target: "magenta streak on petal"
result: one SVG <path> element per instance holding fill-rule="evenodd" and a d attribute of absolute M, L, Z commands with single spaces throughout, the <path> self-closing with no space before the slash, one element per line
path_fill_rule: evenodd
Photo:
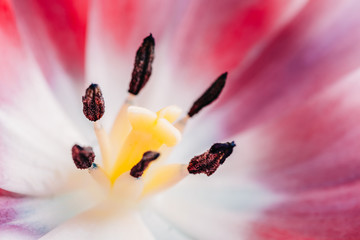
<path fill-rule="evenodd" d="M 4 190 L 0 188 L 0 226 L 4 225 L 11 222 L 15 219 L 16 219 L 17 214 L 14 208 L 13 208 L 16 203 L 20 201 L 21 195 Z"/>
<path fill-rule="evenodd" d="M 224 107 L 224 103 L 229 103 L 229 113 L 224 115 L 225 119 L 231 119 L 226 130 L 227 134 L 242 130 L 280 115 L 336 81 L 359 66 L 360 44 L 360 16 L 358 12 L 360 5 L 358 1 L 339 1 L 325 1 L 310 1 L 302 11 L 268 46 L 258 58 L 241 76 L 229 75 L 228 85 L 224 92 L 224 97 L 220 105 Z"/>
<path fill-rule="evenodd" d="M 3 233 L 1 232 L 10 233 L 14 233 L 19 234 L 16 236 L 24 236 L 29 237 L 32 239 L 38 239 L 43 233 L 43 229 L 38 227 L 36 222 L 32 222 L 30 225 L 21 223 L 22 219 L 22 215 L 18 210 L 22 208 L 21 204 L 28 200 L 32 198 L 26 198 L 26 195 L 19 194 L 12 192 L 7 191 L 0 188 L 0 239 Z M 27 211 L 34 211 L 34 209 L 27 209 Z M 35 224 L 33 226 L 31 224 Z M 25 210 L 20 210 L 21 211 Z"/>
<path fill-rule="evenodd" d="M 359 137 L 360 133 L 360 115 L 359 111 L 360 107 L 359 103 L 344 104 L 344 99 L 350 95 L 356 96 L 358 89 L 351 85 L 350 87 L 354 88 L 353 92 L 348 88 L 338 96 L 334 97 L 320 97 L 308 102 L 302 107 L 266 126 L 260 134 L 269 140 L 265 153 L 260 162 L 258 175 L 262 180 L 266 184 L 273 189 L 284 192 L 292 192 L 307 191 L 322 188 L 330 188 L 339 186 L 360 180 L 360 157 L 359 153 L 360 145 Z"/>
<path fill-rule="evenodd" d="M 0 89 L 0 102 L 8 101 L 10 96 L 16 91 L 17 82 L 14 79 L 14 74 L 15 76 L 19 68 L 13 63 L 18 62 L 20 66 L 20 60 L 24 57 L 23 53 L 19 50 L 17 50 L 21 48 L 21 42 L 20 37 L 18 33 L 15 21 L 14 13 L 8 1 L 1 1 L 0 4 L 0 51 L 1 55 L 0 64 L 0 82 L 2 87 Z"/>
<path fill-rule="evenodd" d="M 278 27 L 283 18 L 288 12 L 290 8 L 303 1 L 287 1 L 287 2 L 275 0 L 259 1 L 245 1 L 229 0 L 223 1 L 209 0 L 194 2 L 190 5 L 182 19 L 174 39 L 175 53 L 171 56 L 177 60 L 177 71 L 181 72 L 185 71 L 189 72 L 186 81 L 201 80 L 205 80 L 226 71 L 232 72 L 247 56 L 254 48 Z"/>
<path fill-rule="evenodd" d="M 13 208 L 8 208 L 6 209 L 0 209 L 0 225 L 3 225 L 12 221 L 15 219 L 17 214 L 16 213 Z M 7 204 L 6 200 L 5 202 L 0 201 L 3 202 L 0 204 Z"/>
<path fill-rule="evenodd" d="M 253 235 L 249 238 L 253 240 L 258 240 L 262 239 L 267 240 L 285 240 L 289 239 L 306 240 L 324 239 L 325 240 L 356 240 L 360 239 L 360 193 L 359 195 L 360 181 L 346 184 L 340 187 L 323 190 L 313 191 L 306 193 L 294 195 L 286 201 L 265 211 L 262 217 L 254 223 Z"/>
<path fill-rule="evenodd" d="M 5 197 L 18 198 L 23 197 L 23 195 L 16 193 L 5 190 L 0 188 L 0 197 Z"/>
<path fill-rule="evenodd" d="M 302 105 L 264 126 L 260 134 L 261 138 L 258 143 L 264 154 L 257 159 L 257 176 L 260 182 L 270 189 L 283 195 L 285 199 L 282 203 L 268 208 L 255 223 L 254 228 L 255 237 L 249 239 L 295 239 L 304 240 L 315 239 L 338 240 L 355 240 L 360 239 L 359 229 L 360 225 L 360 196 L 359 192 L 360 182 L 360 160 L 359 149 L 360 123 L 359 71 L 312 98 L 304 101 Z"/>

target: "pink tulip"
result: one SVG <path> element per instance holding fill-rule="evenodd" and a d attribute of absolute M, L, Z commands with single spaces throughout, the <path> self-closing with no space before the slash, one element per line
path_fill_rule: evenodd
<path fill-rule="evenodd" d="M 0 239 L 175 239 L 324 240 L 360 240 L 360 156 L 360 80 L 360 2 L 356 0 L 223 0 L 174 1 L 158 0 L 56 0 L 0 0 Z M 195 156 L 204 152 L 215 142 L 235 141 L 237 146 L 226 162 L 210 177 L 203 175 L 190 176 L 169 189 L 124 208 L 129 203 L 118 197 L 119 202 L 104 200 L 101 191 L 86 170 L 77 170 L 71 157 L 72 146 L 76 143 L 94 148 L 97 163 L 102 156 L 90 123 L 83 115 L 81 97 L 91 82 L 101 86 L 107 110 L 101 120 L 106 130 L 110 130 L 117 113 L 126 96 L 137 49 L 144 38 L 151 33 L 156 40 L 153 70 L 150 80 L 136 99 L 138 105 L 155 111 L 173 103 L 186 111 L 215 78 L 224 72 L 229 71 L 227 83 L 219 99 L 189 121 L 181 140 L 170 156 L 169 162 L 187 163 Z"/>

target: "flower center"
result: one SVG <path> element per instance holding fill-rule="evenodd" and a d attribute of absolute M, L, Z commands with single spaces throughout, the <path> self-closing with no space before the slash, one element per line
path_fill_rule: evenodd
<path fill-rule="evenodd" d="M 91 147 L 82 147 L 76 144 L 72 149 L 72 155 L 75 165 L 81 169 L 88 169 L 89 173 L 101 186 L 119 199 L 133 201 L 169 188 L 181 180 L 189 174 L 205 173 L 209 176 L 214 173 L 230 154 L 235 146 L 235 142 L 214 144 L 207 152 L 193 158 L 189 164 L 165 164 L 165 159 L 170 153 L 172 148 L 181 140 L 181 136 L 187 122 L 191 118 L 203 108 L 215 100 L 220 94 L 225 84 L 227 73 L 222 74 L 205 92 L 200 98 L 195 101 L 185 117 L 176 122 L 182 113 L 181 109 L 175 106 L 169 106 L 155 112 L 134 105 L 135 98 L 148 81 L 152 70 L 151 64 L 154 58 L 154 47 L 155 41 L 150 34 L 143 42 L 136 54 L 135 62 L 129 89 L 129 95 L 120 109 L 110 133 L 106 132 L 99 121 L 105 110 L 105 102 L 98 84 L 91 84 L 87 89 L 82 99 L 84 115 L 90 120 L 94 122 L 94 130 L 97 137 L 101 153 L 102 165 L 94 163 L 95 155 Z"/>

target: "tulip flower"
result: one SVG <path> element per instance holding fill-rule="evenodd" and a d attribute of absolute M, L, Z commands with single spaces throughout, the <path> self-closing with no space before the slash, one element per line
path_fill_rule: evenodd
<path fill-rule="evenodd" d="M 360 2 L 355 0 L 320 0 L 316 1 L 296 0 L 199 0 L 195 1 L 69 0 L 0 0 L 0 239 L 154 239 L 353 240 L 360 239 L 359 225 L 360 115 L 359 85 L 360 47 Z"/>

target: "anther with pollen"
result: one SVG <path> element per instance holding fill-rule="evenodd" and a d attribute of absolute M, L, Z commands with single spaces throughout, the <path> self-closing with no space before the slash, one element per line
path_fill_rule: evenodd
<path fill-rule="evenodd" d="M 191 117 L 199 112 L 201 109 L 210 104 L 217 99 L 223 89 L 225 85 L 227 76 L 227 72 L 225 72 L 215 80 L 215 81 L 202 95 L 202 96 L 195 101 L 188 113 L 188 116 Z"/>
<path fill-rule="evenodd" d="M 144 39 L 142 44 L 137 51 L 135 60 L 134 67 L 132 74 L 132 78 L 130 83 L 128 92 L 132 94 L 137 95 L 140 91 L 145 85 L 149 79 L 152 72 L 152 63 L 154 59 L 154 53 L 155 41 L 151 34 L 149 36 Z"/>
<path fill-rule="evenodd" d="M 150 151 L 148 151 L 144 153 L 142 158 L 139 163 L 138 163 L 131 169 L 130 174 L 132 176 L 136 178 L 138 178 L 142 176 L 144 172 L 152 161 L 156 160 L 160 155 L 158 152 Z"/>
<path fill-rule="evenodd" d="M 87 169 L 91 167 L 95 159 L 95 155 L 92 148 L 90 147 L 82 147 L 76 144 L 72 148 L 72 157 L 75 164 L 77 168 L 82 169 Z"/>
<path fill-rule="evenodd" d="M 226 158 L 230 156 L 232 152 L 234 147 L 236 146 L 234 141 L 230 142 L 224 143 L 217 143 L 213 145 L 212 146 L 208 151 L 198 156 L 195 156 L 190 162 L 187 169 L 188 169 L 189 173 L 194 174 L 198 174 L 203 173 L 207 175 L 208 176 L 212 175 L 217 169 L 219 166 L 225 162 Z"/>
<path fill-rule="evenodd" d="M 103 115 L 105 111 L 105 104 L 103 96 L 100 87 L 96 84 L 91 84 L 86 90 L 85 94 L 86 95 L 82 97 L 83 107 L 83 112 L 86 117 L 87 118 L 91 121 L 96 121 L 100 119 Z"/>

